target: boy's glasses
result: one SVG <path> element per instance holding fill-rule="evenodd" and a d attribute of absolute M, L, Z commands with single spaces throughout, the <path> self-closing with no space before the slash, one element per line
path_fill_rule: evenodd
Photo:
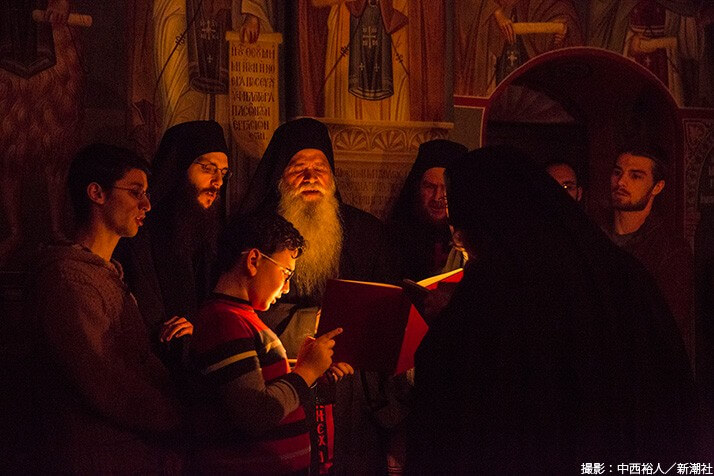
<path fill-rule="evenodd" d="M 269 256 L 259 250 L 258 249 L 258 253 L 264 258 L 276 265 L 282 272 L 285 278 L 284 282 L 288 282 L 294 274 L 295 270 L 284 266 L 279 263 L 273 259 Z M 249 251 L 246 251 L 240 254 L 245 254 L 249 253 Z"/>

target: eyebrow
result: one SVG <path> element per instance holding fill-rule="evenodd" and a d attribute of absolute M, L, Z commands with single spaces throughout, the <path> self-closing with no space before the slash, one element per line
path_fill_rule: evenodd
<path fill-rule="evenodd" d="M 299 167 L 309 165 L 309 163 L 305 161 L 300 161 L 290 164 L 288 164 L 287 168 L 294 167 Z M 329 167 L 329 164 L 325 162 L 318 162 L 311 165 L 314 167 L 325 167 L 325 168 Z"/>
<path fill-rule="evenodd" d="M 138 182 L 134 181 L 126 184 L 124 185 L 131 186 L 144 187 L 144 184 L 142 182 Z"/>
<path fill-rule="evenodd" d="M 210 164 L 218 168 L 219 169 L 223 169 L 215 162 L 210 160 L 204 159 L 198 159 L 196 160 L 200 163 L 206 164 Z M 227 168 L 229 167 L 225 167 L 223 168 Z"/>

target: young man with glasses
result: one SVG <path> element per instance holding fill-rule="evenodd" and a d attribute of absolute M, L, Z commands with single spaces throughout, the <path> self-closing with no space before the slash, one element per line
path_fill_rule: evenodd
<path fill-rule="evenodd" d="M 48 245 L 40 253 L 28 292 L 27 309 L 36 330 L 35 354 L 38 366 L 32 378 L 36 385 L 38 418 L 37 433 L 41 472 L 80 474 L 117 473 L 178 473 L 182 458 L 166 445 L 181 423 L 179 407 L 172 393 L 168 372 L 151 351 L 136 302 L 122 279 L 122 266 L 110 258 L 120 238 L 135 236 L 151 207 L 146 191 L 148 164 L 128 150 L 95 143 L 79 152 L 69 169 L 68 186 L 76 223 L 72 242 Z"/>
<path fill-rule="evenodd" d="M 546 165 L 546 171 L 575 201 L 580 202 L 582 198 L 583 190 L 574 168 L 566 162 L 555 161 Z"/>
<path fill-rule="evenodd" d="M 333 376 L 338 379 L 354 372 L 349 365 L 342 363 L 332 364 L 332 349 L 335 344 L 334 337 L 343 331 L 338 328 L 317 338 L 304 337 L 294 369 L 290 371 L 286 351 L 277 335 L 266 326 L 255 311 L 265 311 L 290 289 L 290 279 L 305 242 L 299 232 L 285 218 L 273 213 L 237 219 L 230 224 L 219 246 L 220 277 L 211 297 L 197 313 L 192 343 L 192 354 L 196 368 L 203 376 L 203 394 L 199 400 L 198 415 L 200 442 L 192 470 L 202 474 L 221 474 L 235 472 L 249 474 L 306 474 L 310 465 L 310 443 L 303 404 L 312 401 L 309 389 L 330 367 Z"/>
<path fill-rule="evenodd" d="M 120 244 L 116 258 L 124 265 L 127 282 L 136 297 L 149 333 L 154 351 L 177 376 L 183 375 L 186 363 L 188 339 L 193 329 L 191 321 L 198 307 L 210 292 L 215 274 L 216 244 L 220 221 L 220 192 L 230 175 L 226 144 L 221 126 L 213 121 L 194 121 L 176 125 L 166 130 L 153 161 L 150 188 L 154 209 L 145 227 L 134 240 Z"/>

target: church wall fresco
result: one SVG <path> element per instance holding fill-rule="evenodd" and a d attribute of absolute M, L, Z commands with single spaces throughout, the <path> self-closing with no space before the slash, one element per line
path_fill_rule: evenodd
<path fill-rule="evenodd" d="M 713 130 L 712 7 L 693 0 L 614 0 L 581 2 L 573 0 L 349 0 L 242 0 L 155 0 L 144 2 L 113 2 L 110 6 L 82 0 L 22 0 L 20 10 L 24 20 L 12 23 L 8 2 L 1 3 L 0 36 L 0 95 L 2 168 L 0 194 L 0 267 L 7 265 L 29 234 L 37 241 L 61 234 L 68 219 L 62 215 L 62 189 L 68 161 L 82 143 L 103 139 L 131 146 L 150 159 L 163 129 L 178 121 L 214 118 L 230 133 L 232 115 L 229 101 L 230 49 L 225 34 L 234 34 L 240 44 L 252 45 L 263 35 L 283 35 L 273 62 L 277 72 L 277 98 L 273 97 L 271 115 L 281 121 L 302 115 L 325 120 L 335 141 L 338 179 L 346 200 L 384 217 L 414 157 L 419 141 L 440 137 L 456 138 L 474 148 L 485 140 L 484 115 L 501 81 L 529 67 L 542 55 L 583 46 L 610 50 L 650 71 L 669 91 L 680 112 L 684 137 L 681 154 L 683 183 L 678 187 L 684 207 L 682 230 L 691 237 L 699 208 L 707 206 L 710 152 L 704 150 Z M 236 172 L 226 199 L 231 206 L 238 204 L 261 152 L 238 137 L 231 138 L 231 165 Z M 92 28 L 28 21 L 37 8 L 90 16 L 94 21 Z M 244 96 L 243 113 L 259 116 L 261 102 Z"/>

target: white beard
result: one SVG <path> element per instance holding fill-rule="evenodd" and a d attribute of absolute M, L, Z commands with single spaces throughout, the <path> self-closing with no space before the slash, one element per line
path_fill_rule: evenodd
<path fill-rule="evenodd" d="M 300 195 L 300 187 L 296 190 L 288 188 L 282 180 L 277 184 L 281 196 L 279 204 L 278 212 L 300 232 L 306 241 L 306 246 L 303 253 L 296 263 L 296 270 L 290 286 L 295 288 L 299 296 L 321 297 L 324 291 L 327 279 L 337 277 L 343 241 L 343 232 L 339 212 L 339 203 L 335 195 L 335 189 L 334 180 L 321 199 L 314 202 L 305 202 Z M 314 189 L 314 185 L 309 188 Z"/>

